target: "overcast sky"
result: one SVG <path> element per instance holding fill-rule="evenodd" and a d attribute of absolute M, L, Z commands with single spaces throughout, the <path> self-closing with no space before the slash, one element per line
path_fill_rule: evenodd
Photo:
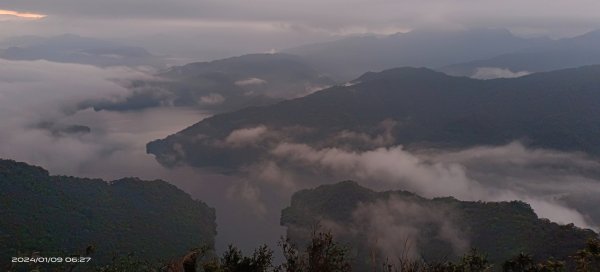
<path fill-rule="evenodd" d="M 0 4 L 0 9 L 4 10 L 45 15 L 42 19 L 25 18 L 0 12 L 0 38 L 14 35 L 37 34 L 49 35 L 67 33 L 73 33 L 89 36 L 118 39 L 134 43 L 143 43 L 158 53 L 188 55 L 200 54 L 197 58 L 214 58 L 223 55 L 276 50 L 301 44 L 333 39 L 343 35 L 366 33 L 387 34 L 425 28 L 453 29 L 476 28 L 507 28 L 520 35 L 550 35 L 554 37 L 570 36 L 600 28 L 600 2 L 591 0 L 508 0 L 502 1 L 480 0 L 330 0 L 326 1 L 304 0 L 265 0 L 243 1 L 221 0 L 105 0 L 101 1 L 91 0 L 7 0 Z"/>

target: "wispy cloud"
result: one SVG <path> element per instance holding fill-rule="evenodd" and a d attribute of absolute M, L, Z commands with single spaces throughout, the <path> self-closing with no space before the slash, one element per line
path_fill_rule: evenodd
<path fill-rule="evenodd" d="M 31 19 L 35 20 L 40 19 L 47 17 L 47 15 L 34 13 L 26 12 L 22 12 L 10 10 L 6 10 L 0 9 L 0 16 L 12 16 L 21 18 L 26 19 Z"/>

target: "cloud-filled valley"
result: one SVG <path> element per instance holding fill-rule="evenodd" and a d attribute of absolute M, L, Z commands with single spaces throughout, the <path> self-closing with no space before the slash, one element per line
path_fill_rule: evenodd
<path fill-rule="evenodd" d="M 2 60 L 0 102 L 0 109 L 3 119 L 0 136 L 2 140 L 1 150 L 4 156 L 39 164 L 59 173 L 74 175 L 104 175 L 111 172 L 97 164 L 120 164 L 114 160 L 128 161 L 127 157 L 134 157 L 144 142 L 180 129 L 206 115 L 192 110 L 180 110 L 158 109 L 141 112 L 132 112 L 120 114 L 109 112 L 97 112 L 91 109 L 79 109 L 79 102 L 94 99 L 109 99 L 118 100 L 130 94 L 130 90 L 119 85 L 117 81 L 151 78 L 147 73 L 127 68 L 110 68 L 104 69 L 74 64 L 62 64 L 43 61 L 20 62 Z M 61 128 L 79 126 L 90 128 L 84 132 L 57 134 L 52 132 L 53 128 Z M 96 173 L 87 172 L 96 167 Z M 39 126 L 44 123 L 51 127 Z"/>
<path fill-rule="evenodd" d="M 22 179 L 24 188 L 35 183 L 37 173 L 50 185 L 56 182 L 99 182 L 98 178 L 119 184 L 119 179 L 133 177 L 149 180 L 142 196 L 128 191 L 122 195 L 138 208 L 151 202 L 161 207 L 164 187 L 174 189 L 170 194 L 205 201 L 208 225 L 217 225 L 217 234 L 207 230 L 218 256 L 232 243 L 247 253 L 264 243 L 275 249 L 286 234 L 291 240 L 309 236 L 308 227 L 321 228 L 358 245 L 351 253 L 380 259 L 398 255 L 413 260 L 459 257 L 475 245 L 489 249 L 493 257 L 508 257 L 515 247 L 537 253 L 563 256 L 600 231 L 600 96 L 600 30 L 600 22 L 593 18 L 593 8 L 537 1 L 518 3 L 468 3 L 464 1 L 377 1 L 283 2 L 264 0 L 253 3 L 178 0 L 169 3 L 155 2 L 142 6 L 135 0 L 80 3 L 72 0 L 60 0 L 51 4 L 28 0 L 0 5 L 0 40 L 0 185 Z M 92 222 L 98 216 L 82 205 L 76 216 Z M 85 191 L 59 189 L 59 194 L 86 195 Z M 102 199 L 105 188 L 87 187 Z M 160 226 L 160 231 L 176 233 L 178 227 Z M 34 178 L 23 178 L 24 169 L 31 171 Z M 141 242 L 157 242 L 153 237 L 141 237 Z M 542 5 L 549 7 L 534 14 L 530 11 Z M 27 167 L 9 159 L 45 168 Z M 557 244 L 544 247 L 557 236 Z M 178 205 L 175 215 L 187 209 Z"/>
<path fill-rule="evenodd" d="M 234 149 L 263 144 L 267 141 L 282 141 L 271 148 L 269 158 L 244 167 L 227 176 L 207 170 L 196 170 L 186 166 L 168 169 L 156 163 L 150 155 L 145 154 L 144 143 L 178 131 L 209 115 L 189 108 L 160 107 L 137 111 L 95 111 L 90 108 L 80 109 L 81 102 L 96 99 L 112 99 L 116 101 L 131 94 L 132 90 L 123 87 L 122 81 L 153 78 L 148 73 L 128 68 L 96 68 L 91 66 L 34 61 L 25 62 L 3 61 L 1 103 L 3 118 L 0 149 L 3 156 L 44 166 L 54 173 L 111 179 L 127 176 L 139 176 L 143 178 L 163 178 L 230 214 L 220 217 L 226 241 L 231 241 L 237 232 L 227 226 L 250 219 L 239 214 L 236 209 L 259 217 L 250 216 L 258 226 L 267 222 L 275 233 L 279 232 L 277 213 L 295 190 L 347 179 L 356 180 L 372 188 L 408 190 L 429 197 L 453 196 L 465 200 L 501 201 L 518 199 L 529 202 L 540 216 L 564 223 L 575 222 L 578 226 L 597 228 L 598 218 L 568 201 L 569 197 L 600 190 L 596 160 L 583 154 L 528 148 L 517 142 L 501 146 L 484 146 L 457 150 L 431 149 L 409 150 L 401 146 L 394 146 L 391 131 L 398 123 L 388 120 L 380 123 L 376 135 L 345 130 L 333 137 L 343 145 L 337 148 L 321 148 L 288 139 L 262 125 L 234 131 L 215 144 Z M 47 127 L 39 126 L 44 122 L 56 130 L 72 126 L 88 127 L 89 131 L 57 134 Z M 298 133 L 309 128 L 288 128 L 290 132 Z M 249 248 L 259 241 L 251 239 L 246 243 Z M 364 147 L 360 150 L 352 150 L 353 143 Z M 266 231 L 259 239 L 264 239 L 273 231 Z"/>
<path fill-rule="evenodd" d="M 426 197 L 436 197 L 453 196 L 463 200 L 503 201 L 520 200 L 530 203 L 539 216 L 563 223 L 571 222 L 583 227 L 599 228 L 595 223 L 599 218 L 590 218 L 592 211 L 578 211 L 560 199 L 564 196 L 582 194 L 600 190 L 600 181 L 598 173 L 580 174 L 593 169 L 598 162 L 588 158 L 582 158 L 577 154 L 525 148 L 522 144 L 516 142 L 505 146 L 493 147 L 477 147 L 456 152 L 437 150 L 425 155 L 404 150 L 400 145 L 389 148 L 380 148 L 363 152 L 349 151 L 333 148 L 317 150 L 306 145 L 298 144 L 282 144 L 272 151 L 275 157 L 283 161 L 282 165 L 291 164 L 296 171 L 285 175 L 298 177 L 295 183 L 302 188 L 308 187 L 304 180 L 313 180 L 314 177 L 302 179 L 302 169 L 321 169 L 313 171 L 318 175 L 324 172 L 331 174 L 330 180 L 356 180 L 368 187 L 383 190 L 401 189 L 413 192 Z M 286 170 L 275 163 L 272 167 L 276 167 L 280 173 L 294 170 Z M 494 157 L 495 153 L 503 153 L 502 157 Z"/>

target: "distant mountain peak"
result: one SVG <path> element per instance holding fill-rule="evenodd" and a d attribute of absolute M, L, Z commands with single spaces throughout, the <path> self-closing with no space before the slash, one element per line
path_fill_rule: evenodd
<path fill-rule="evenodd" d="M 389 79 L 408 78 L 417 79 L 415 78 L 432 77 L 448 77 L 446 74 L 422 67 L 414 68 L 416 67 L 402 67 L 398 68 L 395 68 L 384 70 L 380 72 L 368 72 L 362 75 L 354 81 L 366 82 L 372 80 Z"/>
<path fill-rule="evenodd" d="M 428 67 L 433 68 L 480 59 L 489 58 L 538 45 L 547 40 L 522 38 L 505 29 L 483 29 L 450 30 L 430 29 L 418 29 L 405 33 L 401 33 L 380 37 L 369 36 L 361 37 L 349 37 L 329 42 L 306 45 L 286 50 L 287 52 L 301 56 L 314 67 L 329 74 L 337 76 L 341 80 L 352 79 L 366 71 L 381 70 L 404 66 Z"/>
<path fill-rule="evenodd" d="M 101 67 L 118 66 L 148 66 L 160 68 L 165 66 L 164 60 L 161 57 L 153 55 L 145 49 L 141 47 L 123 44 L 113 41 L 81 36 L 76 34 L 63 34 L 56 36 L 29 36 L 9 38 L 6 42 L 0 44 L 0 58 L 11 60 L 45 60 L 54 62 L 87 64 Z"/>

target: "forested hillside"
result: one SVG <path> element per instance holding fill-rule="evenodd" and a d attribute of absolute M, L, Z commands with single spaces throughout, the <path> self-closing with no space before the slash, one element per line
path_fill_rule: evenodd
<path fill-rule="evenodd" d="M 269 152 L 282 143 L 299 143 L 318 148 L 341 147 L 352 150 L 366 150 L 382 146 L 401 145 L 408 147 L 462 148 L 480 145 L 501 145 L 516 141 L 523 141 L 529 146 L 567 151 L 580 151 L 595 155 L 600 155 L 600 87 L 600 65 L 542 73 L 511 79 L 479 80 L 452 76 L 422 68 L 398 68 L 376 73 L 366 73 L 349 85 L 337 86 L 303 97 L 268 106 L 247 108 L 243 110 L 213 116 L 169 137 L 149 143 L 146 150 L 167 166 L 183 163 L 198 167 L 236 168 L 269 156 Z"/>
<path fill-rule="evenodd" d="M 287 227 L 288 238 L 301 245 L 308 243 L 316 225 L 333 232 L 342 243 L 352 248 L 357 267 L 367 267 L 375 259 L 381 262 L 401 257 L 421 259 L 431 262 L 455 260 L 471 248 L 475 248 L 487 255 L 491 263 L 495 263 L 498 267 L 505 261 L 521 253 L 531 254 L 537 260 L 556 259 L 566 261 L 579 249 L 584 247 L 587 241 L 598 236 L 593 231 L 579 228 L 572 225 L 562 225 L 539 218 L 527 203 L 515 201 L 509 202 L 478 202 L 460 201 L 452 197 L 429 199 L 404 191 L 376 192 L 363 187 L 352 181 L 347 181 L 331 185 L 325 185 L 312 189 L 298 192 L 292 197 L 291 205 L 282 212 L 281 224 Z"/>
<path fill-rule="evenodd" d="M 45 169 L 23 163 L 7 160 L 0 160 L 0 255 L 4 263 L 14 256 L 30 256 L 34 252 L 46 257 L 53 256 L 67 257 L 71 254 L 83 254 L 88 246 L 94 247 L 93 264 L 97 265 L 110 261 L 114 255 L 134 253 L 141 258 L 149 260 L 167 260 L 193 248 L 203 246 L 213 247 L 216 234 L 215 210 L 204 203 L 193 199 L 188 195 L 174 186 L 160 180 L 145 181 L 134 178 L 127 178 L 108 182 L 102 180 L 50 175 Z"/>

